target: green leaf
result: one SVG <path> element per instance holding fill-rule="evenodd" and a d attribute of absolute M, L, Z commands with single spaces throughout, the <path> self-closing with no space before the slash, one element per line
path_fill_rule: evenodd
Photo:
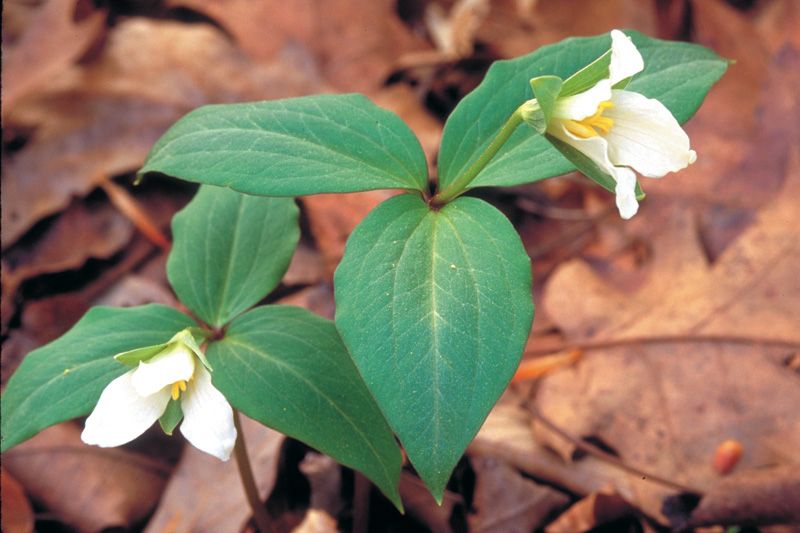
<path fill-rule="evenodd" d="M 531 88 L 543 115 L 543 122 L 533 127 L 541 134 L 545 132 L 546 126 L 551 120 L 554 110 L 556 101 L 561 91 L 563 83 L 562 79 L 556 76 L 540 76 L 530 80 Z"/>
<path fill-rule="evenodd" d="M 140 177 L 149 172 L 159 172 L 190 181 L 227 187 L 246 193 L 270 196 L 292 196 L 321 193 L 339 193 L 387 188 L 424 190 L 427 186 L 427 163 L 419 142 L 405 123 L 393 113 L 378 107 L 361 94 L 321 95 L 262 102 L 204 106 L 189 113 L 170 128 L 155 145 L 139 173 Z"/>
<path fill-rule="evenodd" d="M 402 508 L 398 490 L 402 455 L 391 431 L 348 354 L 332 322 L 299 308 L 286 306 L 263 306 L 250 311 L 234 320 L 230 325 L 223 340 L 211 343 L 206 354 L 214 368 L 213 383 L 227 398 L 232 405 L 246 415 L 320 450 L 343 464 L 359 470 L 372 480 L 398 508 Z"/>
<path fill-rule="evenodd" d="M 567 39 L 559 43 L 542 47 L 533 53 L 516 59 L 494 62 L 483 82 L 456 107 L 445 125 L 439 159 L 439 180 L 442 188 L 467 169 L 493 139 L 509 115 L 523 102 L 533 97 L 529 79 L 539 76 L 551 75 L 566 79 L 579 70 L 595 61 L 609 50 L 611 42 L 609 33 L 593 37 Z M 710 88 L 727 69 L 727 61 L 710 50 L 695 44 L 652 39 L 634 31 L 626 31 L 632 38 L 644 58 L 645 70 L 634 77 L 626 88 L 659 100 L 673 113 L 680 123 L 687 121 L 698 108 Z M 523 127 L 518 129 L 490 164 L 479 174 L 469 187 L 492 186 L 508 186 L 537 181 L 574 170 L 574 166 L 543 137 L 530 128 Z"/>
<path fill-rule="evenodd" d="M 168 435 L 172 435 L 175 428 L 182 419 L 183 415 L 181 405 L 179 400 L 170 399 L 165 411 L 159 419 L 159 423 L 163 431 Z"/>
<path fill-rule="evenodd" d="M 167 265 L 168 277 L 180 300 L 200 318 L 211 326 L 220 327 L 262 299 L 278 285 L 289 264 L 299 238 L 298 209 L 293 199 L 250 196 L 219 187 L 202 186 L 192 201 L 174 217 L 172 225 L 174 242 Z"/>
<path fill-rule="evenodd" d="M 357 227 L 348 242 L 345 255 L 335 275 L 336 323 L 367 385 L 404 446 L 408 456 L 436 499 L 440 502 L 450 473 L 516 370 L 533 318 L 530 261 L 513 227 L 501 213 L 480 199 L 461 197 L 435 211 L 414 195 L 399 195 L 381 204 Z"/>
<path fill-rule="evenodd" d="M 129 369 L 113 359 L 115 354 L 135 348 L 162 343 L 169 340 L 176 332 L 194 324 L 189 317 L 172 308 L 159 305 L 148 305 L 129 309 L 93 307 L 76 325 L 60 338 L 28 354 L 9 381 L 2 399 L 2 447 L 3 451 L 29 438 L 49 426 L 90 412 L 108 383 Z"/>

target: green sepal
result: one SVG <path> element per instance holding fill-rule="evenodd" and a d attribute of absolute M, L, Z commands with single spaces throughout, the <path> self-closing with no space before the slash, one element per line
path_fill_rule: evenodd
<path fill-rule="evenodd" d="M 136 349 L 120 353 L 114 356 L 114 359 L 127 366 L 133 368 L 137 366 L 139 362 L 149 360 L 160 352 L 169 345 L 169 342 L 160 344 Z"/>
<path fill-rule="evenodd" d="M 192 332 L 199 328 L 186 328 L 173 336 L 168 342 L 123 352 L 114 356 L 115 360 L 129 367 L 136 367 L 139 362 L 146 361 L 152 358 L 168 348 L 173 344 L 182 343 L 194 353 L 209 370 L 212 370 L 204 354 L 201 350 Z"/>
<path fill-rule="evenodd" d="M 170 399 L 164 412 L 159 419 L 159 423 L 164 433 L 171 436 L 174 430 L 183 418 L 183 413 L 179 400 Z"/>
<path fill-rule="evenodd" d="M 546 131 L 546 128 L 552 118 L 553 113 L 555 109 L 556 102 L 561 92 L 564 81 L 557 76 L 544 75 L 536 77 L 530 80 L 532 90 L 541 110 L 541 116 L 542 120 L 533 122 L 526 120 L 535 130 L 542 134 Z"/>
<path fill-rule="evenodd" d="M 609 49 L 598 58 L 569 77 L 563 84 L 560 95 L 562 97 L 570 96 L 581 93 L 591 88 L 600 81 L 609 77 L 609 70 L 611 59 L 611 49 Z"/>

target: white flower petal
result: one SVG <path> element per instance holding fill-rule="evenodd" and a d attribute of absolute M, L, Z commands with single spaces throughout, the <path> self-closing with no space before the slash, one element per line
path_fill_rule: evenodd
<path fill-rule="evenodd" d="M 636 175 L 631 169 L 614 165 L 609 158 L 609 143 L 600 135 L 588 138 L 580 138 L 569 133 L 562 124 L 558 124 L 558 128 L 548 130 L 551 134 L 570 145 L 585 155 L 615 180 L 616 203 L 622 219 L 628 219 L 635 215 L 638 209 L 638 203 L 635 192 L 636 182 Z"/>
<path fill-rule="evenodd" d="M 600 81 L 591 88 L 581 93 L 571 96 L 560 98 L 557 101 L 553 113 L 553 118 L 562 119 L 580 120 L 594 114 L 597 110 L 600 103 L 611 99 L 612 93 L 612 85 L 608 78 Z"/>
<path fill-rule="evenodd" d="M 129 371 L 108 384 L 103 391 L 95 408 L 87 420 L 81 438 L 85 443 L 105 447 L 118 446 L 131 441 L 146 431 L 163 413 L 170 398 L 169 390 L 165 390 L 143 398 L 136 391 L 132 383 L 133 371 Z"/>
<path fill-rule="evenodd" d="M 202 365 L 198 365 L 193 379 L 190 383 L 188 390 L 181 396 L 181 405 L 184 415 L 184 420 L 180 427 L 181 432 L 188 441 L 198 449 L 215 456 L 224 461 L 228 460 L 234 447 L 237 434 L 234 426 L 232 409 L 225 397 L 212 385 L 210 373 Z"/>
<path fill-rule="evenodd" d="M 616 205 L 621 217 L 626 220 L 631 218 L 637 213 L 639 205 L 636 196 L 636 175 L 632 170 L 626 167 L 615 167 L 616 171 L 614 175 L 616 182 L 615 190 L 616 198 Z"/>
<path fill-rule="evenodd" d="M 148 396 L 178 381 L 187 381 L 192 377 L 195 367 L 195 356 L 183 343 L 178 342 L 169 346 L 161 353 L 147 361 L 140 362 L 138 366 L 133 372 L 132 382 L 134 387 L 140 396 Z"/>
<path fill-rule="evenodd" d="M 648 98 L 638 93 L 628 91 L 614 90 L 612 94 L 613 107 L 605 111 L 603 115 L 614 120 L 614 125 L 605 136 L 609 145 L 609 158 L 614 165 L 630 166 L 643 175 L 649 177 L 660 177 L 669 172 L 673 172 L 683 169 L 696 159 L 696 153 L 690 149 L 690 139 L 668 109 L 658 100 Z"/>
<path fill-rule="evenodd" d="M 611 36 L 612 40 L 611 57 L 609 68 L 609 78 L 612 86 L 613 85 L 642 71 L 644 68 L 643 58 L 630 38 L 625 34 L 618 30 L 611 30 Z"/>

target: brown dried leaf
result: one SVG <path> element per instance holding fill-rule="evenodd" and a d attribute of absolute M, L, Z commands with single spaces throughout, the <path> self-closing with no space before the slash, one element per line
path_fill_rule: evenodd
<path fill-rule="evenodd" d="M 78 0 L 50 0 L 45 2 L 30 14 L 20 35 L 9 44 L 4 37 L 2 70 L 3 86 L 2 113 L 4 118 L 18 100 L 35 92 L 72 64 L 89 46 L 99 35 L 105 20 L 105 13 L 95 10 L 79 21 L 74 20 Z M 14 9 L 7 5 L 7 9 Z"/>
<path fill-rule="evenodd" d="M 782 524 L 800 524 L 800 465 L 794 464 L 743 472 L 732 475 L 716 484 L 701 500 L 698 506 L 692 512 L 687 525 L 691 527 L 718 525 L 759 525 Z"/>
<path fill-rule="evenodd" d="M 569 501 L 569 497 L 562 493 L 524 478 L 514 469 L 510 467 L 501 460 L 488 456 L 474 455 L 470 460 L 476 475 L 476 484 L 473 505 L 474 511 L 468 518 L 471 532 L 491 532 L 518 533 L 529 532 L 542 526 L 544 521 L 556 511 L 565 507 Z"/>
<path fill-rule="evenodd" d="M 800 196 L 800 180 L 793 171 L 778 199 L 761 212 L 756 222 L 709 268 L 700 262 L 701 253 L 686 248 L 697 243 L 691 219 L 677 210 L 654 255 L 652 282 L 633 295 L 612 290 L 582 262 L 567 263 L 552 276 L 545 293 L 544 306 L 569 338 L 630 339 L 619 347 L 588 352 L 576 366 L 544 377 L 536 400 L 537 408 L 561 427 L 576 435 L 599 438 L 629 464 L 701 489 L 712 486 L 717 479 L 710 459 L 717 444 L 725 438 L 737 438 L 747 451 L 741 462 L 743 469 L 784 462 L 787 458 L 777 456 L 769 441 L 777 435 L 789 441 L 800 441 L 800 422 L 795 411 L 800 399 L 796 377 L 778 362 L 788 353 L 784 348 L 759 346 L 757 339 L 772 339 L 800 344 L 796 318 L 800 312 L 800 284 L 795 272 L 800 261 L 800 245 L 794 229 L 800 222 L 795 200 Z M 666 491 L 644 485 L 634 487 L 634 494 L 620 493 L 652 516 L 659 516 L 660 502 Z M 574 451 L 573 445 L 542 431 L 541 437 L 568 459 Z M 637 337 L 679 336 L 681 342 L 639 343 Z M 695 340 L 703 335 L 723 338 L 713 343 Z M 747 337 L 755 339 L 752 344 L 735 341 Z M 783 450 L 798 461 L 797 451 Z M 800 164 L 800 157 L 795 150 L 794 165 Z M 670 247 L 664 243 L 684 243 Z"/>
<path fill-rule="evenodd" d="M 446 14 L 443 7 L 437 3 L 428 4 L 425 13 L 425 20 L 428 31 L 438 50 L 452 58 L 460 58 L 472 56 L 476 32 L 488 14 L 490 9 L 489 0 L 459 0 L 450 8 L 450 12 Z"/>
<path fill-rule="evenodd" d="M 2 531 L 9 533 L 32 533 L 34 529 L 34 517 L 32 508 L 27 496 L 23 488 L 18 481 L 11 476 L 4 468 L 0 473 L 0 478 L 2 498 L 0 498 L 0 503 L 2 506 L 2 511 L 0 515 Z"/>
<path fill-rule="evenodd" d="M 452 530 L 450 520 L 456 508 L 462 505 L 461 495 L 445 490 L 442 505 L 438 505 L 420 479 L 409 472 L 401 471 L 399 490 L 403 503 L 409 515 L 423 523 L 434 533 L 448 533 Z"/>
<path fill-rule="evenodd" d="M 170 0 L 168 4 L 193 8 L 216 20 L 231 33 L 242 48 L 254 58 L 264 60 L 295 53 L 292 49 L 299 47 L 312 56 L 324 80 L 339 89 L 369 92 L 381 86 L 391 71 L 396 57 L 404 53 L 425 48 L 423 41 L 415 37 L 402 23 L 396 13 L 394 0 L 375 0 L 368 2 L 356 0 L 304 0 L 288 3 L 278 0 L 255 2 L 247 0 Z"/>
<path fill-rule="evenodd" d="M 5 265 L 3 271 L 3 328 L 5 328 L 13 313 L 12 303 L 18 288 L 25 281 L 36 276 L 80 268 L 88 258 L 107 259 L 117 252 L 130 241 L 133 230 L 132 224 L 109 205 L 105 204 L 74 202 L 53 224 L 44 235 L 32 244 L 23 244 L 12 248 L 4 256 Z"/>
<path fill-rule="evenodd" d="M 545 528 L 545 533 L 570 533 L 578 531 L 588 531 L 634 513 L 635 509 L 617 493 L 613 486 L 608 486 L 591 494 L 577 502 Z"/>
<path fill-rule="evenodd" d="M 52 82 L 53 90 L 17 109 L 9 116 L 9 123 L 36 127 L 33 137 L 24 148 L 6 161 L 3 174 L 2 246 L 9 246 L 38 219 L 63 209 L 73 196 L 83 196 L 110 176 L 128 172 L 140 166 L 152 145 L 173 122 L 193 108 L 206 103 L 286 97 L 310 92 L 311 84 L 294 69 L 286 64 L 257 65 L 235 47 L 215 28 L 200 24 L 191 25 L 134 18 L 124 21 L 115 28 L 101 54 L 92 62 L 77 67 Z"/>
<path fill-rule="evenodd" d="M 332 280 L 333 274 L 343 255 L 347 238 L 359 222 L 377 205 L 394 195 L 394 192 L 386 190 L 378 190 L 345 194 L 322 194 L 304 197 L 300 200 L 309 222 L 310 231 L 323 258 L 327 279 Z"/>
<path fill-rule="evenodd" d="M 80 438 L 80 429 L 68 423 L 48 428 L 30 440 L 6 452 L 3 457 L 4 467 L 25 486 L 32 497 L 58 516 L 66 523 L 81 531 L 97 531 L 112 527 L 127 527 L 145 517 L 155 507 L 166 482 L 169 468 L 144 456 L 120 449 L 104 449 L 83 444 Z"/>
<path fill-rule="evenodd" d="M 157 510 L 147 526 L 145 532 L 158 532 L 169 531 L 173 533 L 204 531 L 241 531 L 251 514 L 234 460 L 223 462 L 190 446 L 186 446 L 181 460 L 168 484 Z M 263 501 L 271 492 L 275 483 L 281 446 L 285 439 L 283 435 L 243 416 L 242 425 L 257 486 Z"/>
<path fill-rule="evenodd" d="M 507 0 L 492 3 L 492 9 L 487 19 L 478 31 L 477 38 L 487 43 L 502 57 L 514 57 L 532 52 L 540 46 L 558 41 L 569 36 L 588 36 L 609 31 L 616 28 L 625 28 L 636 29 L 651 35 L 656 34 L 656 21 L 655 0 L 606 0 L 599 2 L 591 0 L 572 0 L 568 2 L 545 0 L 534 2 L 531 8 L 523 8 L 525 15 L 520 16 L 520 7 L 516 1 Z"/>

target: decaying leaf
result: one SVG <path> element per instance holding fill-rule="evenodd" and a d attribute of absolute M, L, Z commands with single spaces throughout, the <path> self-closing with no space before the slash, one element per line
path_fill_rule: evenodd
<path fill-rule="evenodd" d="M 80 531 L 97 531 L 113 527 L 127 527 L 145 517 L 156 506 L 169 474 L 169 467 L 145 456 L 120 449 L 104 449 L 83 444 L 79 437 L 80 431 L 75 425 L 68 423 L 51 427 L 30 440 L 6 452 L 3 457 L 3 466 L 23 484 L 34 499 L 40 502 L 63 520 Z"/>

